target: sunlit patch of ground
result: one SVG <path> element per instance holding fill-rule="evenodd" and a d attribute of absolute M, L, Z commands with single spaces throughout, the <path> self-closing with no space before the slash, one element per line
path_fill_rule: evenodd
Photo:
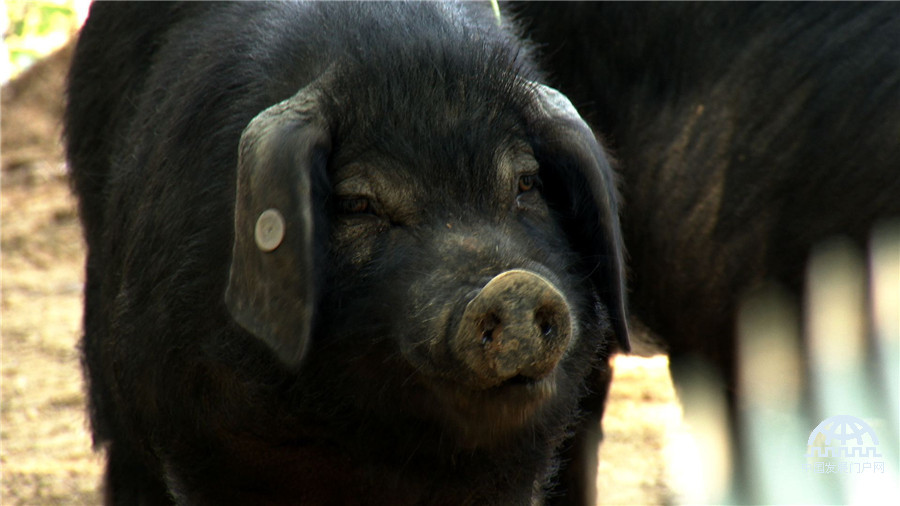
<path fill-rule="evenodd" d="M 79 334 L 83 278 L 83 248 L 73 200 L 61 175 L 34 182 L 18 181 L 19 174 L 4 174 L 2 192 L 2 241 L 0 245 L 2 252 L 2 358 L 1 416 L 0 437 L 2 441 L 2 504 L 98 504 L 99 459 L 91 453 L 85 416 L 81 377 L 76 347 Z"/>
<path fill-rule="evenodd" d="M 673 432 L 680 427 L 681 414 L 668 370 L 668 358 L 664 355 L 655 355 L 651 357 L 617 356 L 614 360 L 615 374 L 604 419 L 604 441 L 601 446 L 597 485 L 599 503 L 604 504 L 645 504 L 666 502 L 669 498 L 668 476 L 664 454 Z"/>

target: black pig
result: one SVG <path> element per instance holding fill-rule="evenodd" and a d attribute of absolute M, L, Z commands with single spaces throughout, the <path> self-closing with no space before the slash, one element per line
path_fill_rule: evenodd
<path fill-rule="evenodd" d="M 542 502 L 570 461 L 559 457 L 593 436 L 596 407 L 606 390 L 586 388 L 587 378 L 608 378 L 606 358 L 613 347 L 628 348 L 623 296 L 622 253 L 613 176 L 603 149 L 564 96 L 543 85 L 513 27 L 499 25 L 487 5 L 278 3 L 96 4 L 80 36 L 70 76 L 66 117 L 67 150 L 88 245 L 83 351 L 95 443 L 107 450 L 106 501 L 111 504 L 533 504 Z"/>
<path fill-rule="evenodd" d="M 767 280 L 774 280 L 800 297 L 806 260 L 813 245 L 836 234 L 847 236 L 863 248 L 873 225 L 900 215 L 900 5 L 889 3 L 600 3 L 553 5 L 523 3 L 515 7 L 531 38 L 541 45 L 554 81 L 607 139 L 620 162 L 623 181 L 623 234 L 630 253 L 630 297 L 633 313 L 669 344 L 675 384 L 699 357 L 717 366 L 727 379 L 728 394 L 735 403 L 736 344 L 735 323 L 739 299 Z"/>

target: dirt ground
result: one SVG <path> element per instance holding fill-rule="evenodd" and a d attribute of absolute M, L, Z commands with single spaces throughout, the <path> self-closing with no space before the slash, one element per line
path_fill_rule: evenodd
<path fill-rule="evenodd" d="M 2 270 L 2 313 L 0 319 L 2 338 L 2 389 L 0 395 L 0 466 L 2 473 L 1 505 L 98 504 L 103 458 L 91 450 L 90 436 L 84 411 L 84 396 L 77 347 L 80 334 L 84 249 L 74 199 L 69 190 L 59 138 L 63 80 L 70 52 L 64 49 L 2 88 L 2 164 L 0 212 Z M 646 357 L 630 356 L 616 358 L 616 373 L 604 423 L 606 439 L 602 447 L 598 483 L 601 504 L 642 504 L 671 502 L 666 454 L 668 445 L 680 429 L 680 413 L 667 370 L 666 357 L 643 345 L 637 350 Z"/>

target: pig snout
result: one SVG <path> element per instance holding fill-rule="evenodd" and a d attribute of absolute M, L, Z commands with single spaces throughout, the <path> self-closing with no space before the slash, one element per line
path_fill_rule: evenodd
<path fill-rule="evenodd" d="M 499 274 L 488 282 L 465 308 L 459 327 L 450 347 L 468 371 L 467 383 L 474 389 L 492 388 L 512 379 L 528 382 L 540 379 L 550 374 L 563 356 L 573 333 L 569 306 L 564 296 L 550 281 L 535 273 L 522 270 L 511 270 Z"/>

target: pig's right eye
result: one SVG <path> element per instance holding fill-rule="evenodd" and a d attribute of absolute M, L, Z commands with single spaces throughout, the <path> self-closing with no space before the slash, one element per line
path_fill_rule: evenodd
<path fill-rule="evenodd" d="M 343 214 L 373 214 L 373 207 L 369 199 L 364 197 L 352 197 L 348 198 L 343 198 L 338 201 L 338 210 Z"/>

